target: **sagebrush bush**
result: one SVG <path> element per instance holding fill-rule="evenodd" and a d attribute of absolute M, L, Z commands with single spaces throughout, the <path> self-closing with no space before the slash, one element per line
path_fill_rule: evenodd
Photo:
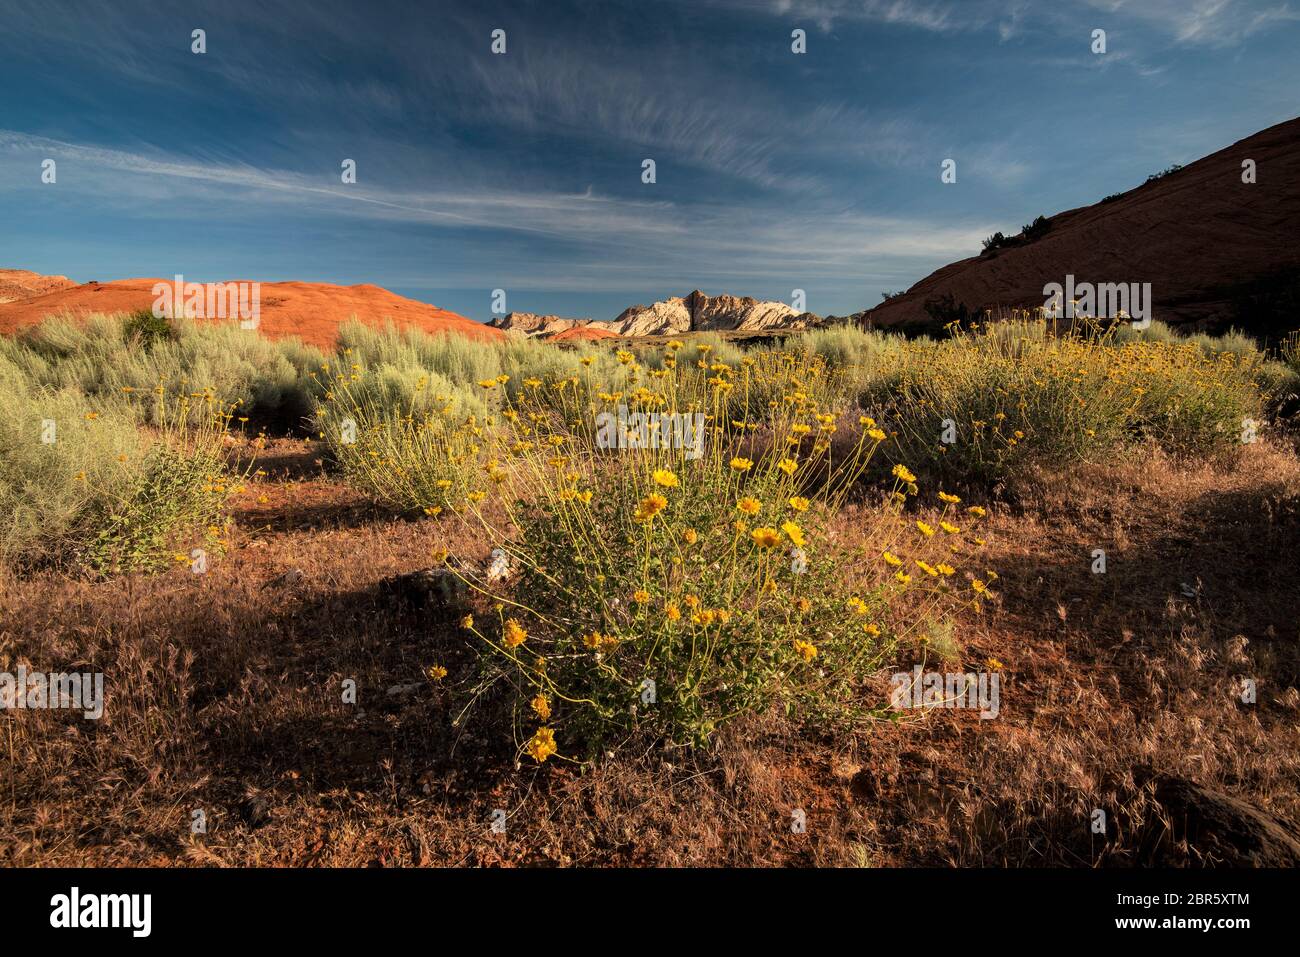
<path fill-rule="evenodd" d="M 321 352 L 296 340 L 272 341 L 233 322 L 225 323 L 181 319 L 165 320 L 166 332 L 129 315 L 92 315 L 83 320 L 58 316 L 0 341 L 0 353 L 19 366 L 31 381 L 52 389 L 74 389 L 100 402 L 129 405 L 146 422 L 155 413 L 154 390 L 161 386 L 174 400 L 197 390 L 209 390 L 224 405 L 239 405 L 241 416 L 256 416 L 287 428 L 295 425 L 312 410 L 312 396 L 302 371 L 326 361 Z M 195 406 L 190 408 L 195 417 L 201 414 Z"/>
<path fill-rule="evenodd" d="M 1004 481 L 1034 466 L 1058 468 L 1112 454 L 1143 440 L 1176 454 L 1213 456 L 1239 448 L 1245 421 L 1262 414 L 1263 400 L 1257 381 L 1261 356 L 1226 350 L 1212 353 L 1194 341 L 1157 338 L 1116 342 L 1111 334 L 1082 327 L 1073 332 L 1050 334 L 1042 321 L 956 328 L 950 340 L 909 342 L 898 368 L 882 370 L 861 396 L 864 408 L 874 409 L 897 438 L 889 453 L 952 481 L 987 484 Z"/>
<path fill-rule="evenodd" d="M 440 375 L 385 365 L 366 374 L 359 366 L 335 373 L 314 418 L 320 437 L 349 482 L 376 500 L 399 511 L 438 514 L 478 476 L 482 443 L 480 422 L 487 418 L 487 404 Z"/>
<path fill-rule="evenodd" d="M 354 321 L 341 325 L 338 361 L 322 376 L 317 376 L 316 394 L 322 398 L 342 373 L 348 373 L 353 395 L 400 416 L 429 407 L 428 391 L 416 389 L 422 383 L 437 383 L 436 394 L 454 395 L 462 416 L 485 414 L 487 407 L 477 383 L 507 375 L 506 391 L 515 394 L 521 381 L 534 376 L 557 380 L 584 373 L 617 381 L 619 367 L 612 351 L 584 344 L 565 349 L 537 340 L 515 337 L 498 340 L 481 340 L 448 333 L 430 334 L 414 328 L 398 329 L 390 323 L 377 328 Z M 353 373 L 379 373 L 361 377 Z"/>
<path fill-rule="evenodd" d="M 15 568 L 50 563 L 80 564 L 102 572 L 159 568 L 174 556 L 173 547 L 199 541 L 192 533 L 215 523 L 234 479 L 225 478 L 223 439 L 229 414 L 210 397 L 173 399 L 155 392 L 154 427 L 139 429 L 133 407 L 116 404 L 100 405 L 75 389 L 51 389 L 32 382 L 21 368 L 0 355 L 0 523 L 0 560 Z M 189 424 L 192 404 L 205 409 L 198 424 Z"/>
<path fill-rule="evenodd" d="M 854 325 L 842 324 L 831 327 L 806 331 L 789 339 L 785 347 L 794 351 L 803 351 L 821 357 L 833 374 L 836 387 L 843 393 L 832 398 L 837 407 L 850 405 L 871 378 L 879 374 L 882 369 L 896 366 L 906 346 L 906 340 L 901 336 L 873 330 L 864 330 Z"/>
<path fill-rule="evenodd" d="M 1293 331 L 1286 336 L 1281 346 L 1279 354 L 1283 363 L 1296 373 L 1300 375 L 1300 331 Z"/>

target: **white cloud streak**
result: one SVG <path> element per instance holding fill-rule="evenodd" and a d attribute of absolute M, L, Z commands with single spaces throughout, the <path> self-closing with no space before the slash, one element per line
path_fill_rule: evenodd
<path fill-rule="evenodd" d="M 780 274 L 839 280 L 865 270 L 900 269 L 918 262 L 938 263 L 970 254 L 993 228 L 988 223 L 966 224 L 876 216 L 824 207 L 760 209 L 745 205 L 695 203 L 687 213 L 673 203 L 635 201 L 586 193 L 480 189 L 438 192 L 387 190 L 356 185 L 325 185 L 300 174 L 235 165 L 206 164 L 164 155 L 147 155 L 61 142 L 0 129 L 0 168 L 8 191 L 54 189 L 135 210 L 143 200 L 158 214 L 252 220 L 268 215 L 345 216 L 364 221 L 424 224 L 436 230 L 454 230 L 476 242 L 502 233 L 545 236 L 576 247 L 578 255 L 565 257 L 563 286 L 586 285 L 584 275 L 598 274 L 602 286 L 609 283 L 608 264 L 615 264 L 621 282 L 650 281 L 676 271 L 685 275 L 705 268 L 714 274 L 754 278 Z M 49 156 L 59 163 L 58 185 L 39 185 L 39 159 Z M 523 267 L 541 283 L 556 280 L 547 270 Z"/>

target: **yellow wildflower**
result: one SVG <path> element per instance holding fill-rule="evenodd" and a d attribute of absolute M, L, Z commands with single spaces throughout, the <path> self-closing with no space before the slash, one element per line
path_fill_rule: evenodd
<path fill-rule="evenodd" d="M 645 523 L 649 522 L 666 507 L 668 503 L 665 497 L 657 493 L 651 493 L 639 502 L 634 515 L 635 519 L 639 522 Z"/>
<path fill-rule="evenodd" d="M 523 644 L 527 637 L 527 632 L 515 619 L 511 618 L 505 622 L 503 634 L 503 640 L 507 646 L 513 648 Z"/>
<path fill-rule="evenodd" d="M 527 753 L 539 763 L 544 763 L 549 757 L 557 752 L 553 730 L 546 727 L 539 727 L 527 745 Z"/>

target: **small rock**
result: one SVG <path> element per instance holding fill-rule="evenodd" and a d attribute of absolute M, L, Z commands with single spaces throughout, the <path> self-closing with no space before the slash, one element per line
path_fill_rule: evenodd
<path fill-rule="evenodd" d="M 250 826 L 255 828 L 260 827 L 268 822 L 270 818 L 270 802 L 266 797 L 260 794 L 249 794 L 238 806 L 240 817 Z"/>
<path fill-rule="evenodd" d="M 486 577 L 489 582 L 495 582 L 507 580 L 511 573 L 509 556 L 503 549 L 497 548 L 492 551 L 490 560 L 486 573 Z"/>
<path fill-rule="evenodd" d="M 276 587 L 276 588 L 291 587 L 301 583 L 305 578 L 305 573 L 299 568 L 292 568 L 266 583 L 263 587 L 264 589 Z"/>

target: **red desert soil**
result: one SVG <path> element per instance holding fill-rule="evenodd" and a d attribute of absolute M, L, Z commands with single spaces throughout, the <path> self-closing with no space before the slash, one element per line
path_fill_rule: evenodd
<path fill-rule="evenodd" d="M 1226 847 L 1189 808 L 1161 796 L 1160 781 L 1196 786 L 1216 801 L 1238 800 L 1290 828 L 1300 822 L 1300 699 L 1295 649 L 1300 605 L 1296 563 L 1276 559 L 1300 551 L 1300 463 L 1291 451 L 1257 443 L 1232 466 L 1180 466 L 1159 456 L 1081 468 L 1027 487 L 1014 504 L 989 503 L 987 561 L 999 574 L 995 605 L 961 619 L 953 667 L 999 667 L 1004 681 L 999 720 L 943 709 L 847 732 L 808 733 L 774 713 L 724 729 L 713 749 L 629 752 L 581 771 L 563 762 L 519 763 L 508 730 L 493 726 L 481 704 L 463 710 L 483 672 L 465 631 L 391 592 L 390 577 L 428 567 L 437 548 L 480 561 L 493 545 L 450 517 L 405 519 L 371 504 L 329 472 L 317 443 L 282 439 L 261 450 L 259 474 L 235 500 L 228 549 L 200 576 L 180 567 L 159 575 L 98 579 L 52 570 L 0 582 L 1 660 L 101 662 L 110 678 L 106 719 L 91 732 L 59 710 L 15 712 L 0 753 L 13 770 L 0 778 L 0 864 L 5 866 L 770 865 L 1194 866 L 1267 863 L 1258 847 Z M 343 678 L 355 679 L 362 707 L 343 705 L 337 691 Z M 491 833 L 488 808 L 508 810 L 508 833 Z M 1258 703 L 1240 701 L 1242 675 L 1259 679 Z M 1102 546 L 1110 558 L 1106 575 L 1091 573 L 1091 550 Z M 851 509 L 836 521 L 850 539 L 863 524 Z M 210 831 L 194 837 L 189 814 L 206 808 Z M 1096 808 L 1107 809 L 1106 835 L 1090 830 Z M 887 673 L 862 691 L 885 701 Z M 807 812 L 806 833 L 792 832 L 791 809 Z M 902 649 L 891 666 L 909 668 L 918 653 Z M 440 682 L 426 674 L 434 663 L 450 671 Z"/>
<path fill-rule="evenodd" d="M 616 338 L 615 334 L 607 330 L 588 327 L 573 327 L 557 333 L 550 337 L 550 341 L 585 341 L 612 338 Z"/>
<path fill-rule="evenodd" d="M 1155 319 L 1174 324 L 1199 324 L 1216 331 L 1230 324 L 1247 325 L 1252 317 L 1238 315 L 1237 304 L 1251 282 L 1300 273 L 1300 249 L 1295 225 L 1300 218 L 1300 119 L 1293 119 L 1255 134 L 1172 173 L 1128 191 L 1112 200 L 1051 215 L 1049 232 L 1035 242 L 961 260 L 937 270 L 898 297 L 857 315 L 855 320 L 874 327 L 937 327 L 942 324 L 925 310 L 926 302 L 951 295 L 955 304 L 974 310 L 1044 306 L 1043 285 L 1052 282 L 1064 284 L 1069 273 L 1079 282 L 1150 283 Z M 1243 161 L 1255 161 L 1257 182 L 1243 183 Z"/>
<path fill-rule="evenodd" d="M 323 283 L 289 282 L 260 283 L 260 332 L 272 339 L 296 336 L 313 345 L 332 349 L 340 324 L 354 317 L 367 324 L 381 325 L 390 319 L 400 327 L 415 327 L 430 333 L 450 331 L 485 339 L 499 339 L 504 333 L 445 309 L 399 296 L 373 284 L 345 286 Z M 78 315 L 133 311 L 153 307 L 153 284 L 167 280 L 141 278 L 58 288 L 23 300 L 0 304 L 0 333 L 8 334 L 53 314 L 68 312 Z"/>

